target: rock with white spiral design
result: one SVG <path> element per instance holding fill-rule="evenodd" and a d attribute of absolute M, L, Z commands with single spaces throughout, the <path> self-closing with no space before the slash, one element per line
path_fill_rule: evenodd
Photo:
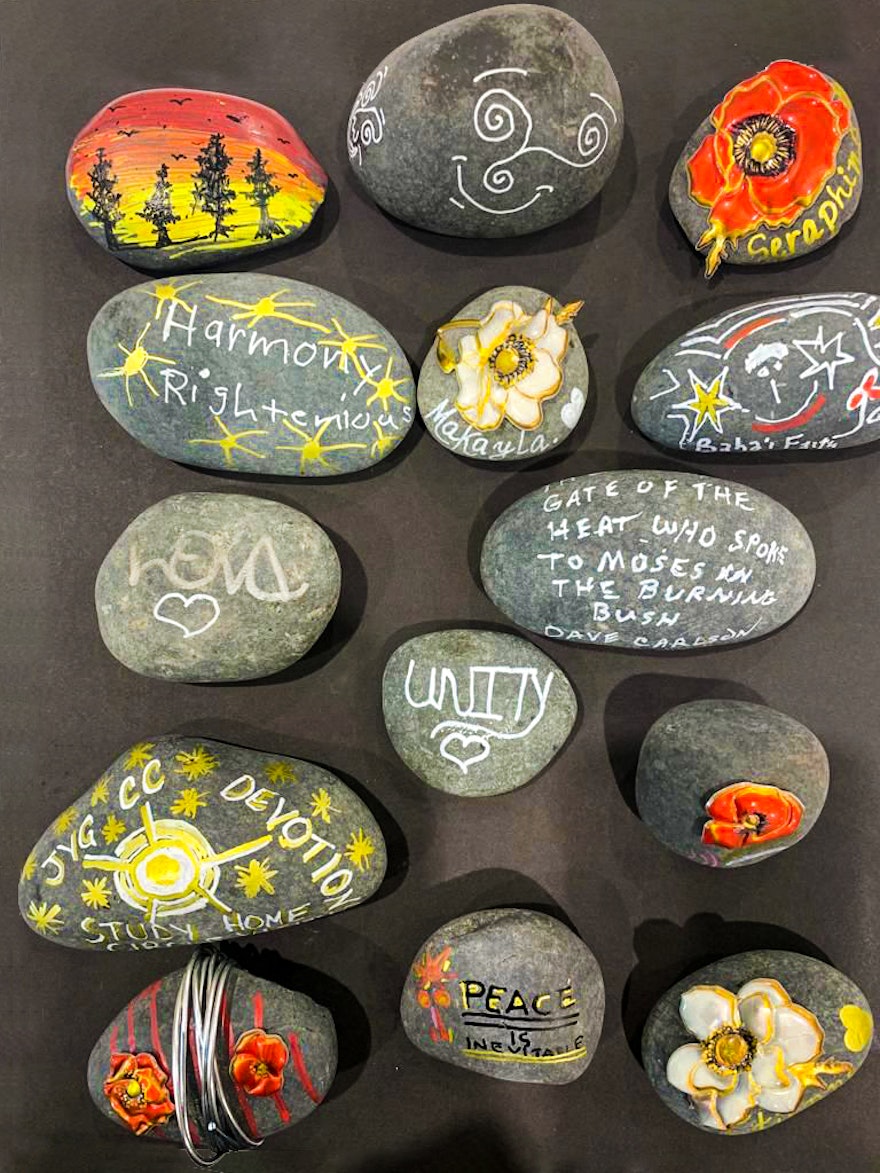
<path fill-rule="evenodd" d="M 454 236 L 503 237 L 534 232 L 570 217 L 598 194 L 614 167 L 623 138 L 623 108 L 618 84 L 604 52 L 585 28 L 567 14 L 537 4 L 503 5 L 472 13 L 427 31 L 398 47 L 371 72 L 357 94 L 349 120 L 347 139 L 350 164 L 373 199 L 387 212 L 416 227 Z"/>

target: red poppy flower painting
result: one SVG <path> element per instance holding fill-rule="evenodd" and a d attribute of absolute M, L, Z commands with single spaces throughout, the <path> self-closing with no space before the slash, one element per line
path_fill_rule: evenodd
<path fill-rule="evenodd" d="M 263 1029 L 252 1029 L 243 1033 L 236 1042 L 230 1065 L 230 1075 L 234 1082 L 248 1095 L 259 1097 L 273 1096 L 280 1092 L 284 1083 L 284 1070 L 290 1053 L 286 1044 L 279 1035 L 267 1034 Z"/>
<path fill-rule="evenodd" d="M 168 1076 L 161 1068 L 154 1056 L 148 1053 L 112 1053 L 111 1058 L 111 1070 L 103 1085 L 103 1090 L 113 1109 L 126 1125 L 137 1135 L 143 1135 L 155 1127 L 164 1123 L 174 1114 L 175 1108 L 167 1089 Z"/>
<path fill-rule="evenodd" d="M 762 844 L 789 836 L 797 830 L 804 812 L 803 803 L 792 793 L 771 785 L 740 781 L 726 786 L 715 793 L 705 806 L 710 818 L 702 828 L 702 843 L 733 849 Z"/>

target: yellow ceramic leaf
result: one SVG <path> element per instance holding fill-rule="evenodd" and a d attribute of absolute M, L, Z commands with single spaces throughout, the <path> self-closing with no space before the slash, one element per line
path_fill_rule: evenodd
<path fill-rule="evenodd" d="M 844 1045 L 851 1052 L 857 1052 L 863 1050 L 870 1042 L 873 1032 L 872 1016 L 869 1012 L 853 1004 L 849 1004 L 842 1007 L 839 1013 L 839 1017 L 846 1030 L 844 1037 Z"/>

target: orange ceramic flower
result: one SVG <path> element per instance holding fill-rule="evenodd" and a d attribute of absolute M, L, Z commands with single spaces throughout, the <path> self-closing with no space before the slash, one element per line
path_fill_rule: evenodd
<path fill-rule="evenodd" d="M 729 785 L 716 792 L 705 806 L 710 818 L 703 827 L 702 838 L 703 843 L 734 849 L 768 842 L 791 835 L 800 824 L 804 809 L 800 800 L 792 793 L 773 786 L 741 781 Z"/>
<path fill-rule="evenodd" d="M 288 1047 L 280 1036 L 267 1033 L 261 1029 L 252 1029 L 243 1033 L 236 1042 L 230 1065 L 230 1077 L 247 1095 L 264 1097 L 275 1095 L 283 1088 L 284 1078 L 283 1071 L 288 1059 Z"/>
<path fill-rule="evenodd" d="M 709 248 L 706 270 L 710 277 L 722 261 L 726 246 L 761 225 L 776 228 L 793 224 L 804 209 L 810 206 L 835 170 L 839 147 L 851 124 L 852 107 L 845 93 L 817 70 L 792 61 L 777 61 L 731 90 L 710 115 L 716 132 L 706 137 L 687 163 L 691 198 L 708 207 L 709 227 L 697 243 L 698 248 Z"/>
<path fill-rule="evenodd" d="M 113 1053 L 111 1057 L 111 1072 L 104 1082 L 103 1088 L 112 1108 L 136 1135 L 142 1135 L 154 1127 L 165 1123 L 176 1111 L 166 1088 L 168 1077 L 152 1054 Z"/>

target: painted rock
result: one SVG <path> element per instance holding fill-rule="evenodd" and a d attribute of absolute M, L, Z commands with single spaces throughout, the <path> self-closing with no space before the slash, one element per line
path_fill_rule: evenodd
<path fill-rule="evenodd" d="M 817 69 L 782 59 L 731 89 L 690 138 L 673 170 L 668 193 L 672 210 L 691 243 L 706 255 L 706 276 L 711 276 L 723 261 L 735 264 L 761 264 L 792 259 L 810 252 L 829 242 L 857 209 L 862 189 L 861 141 L 853 105 L 840 84 Z"/>
<path fill-rule="evenodd" d="M 539 912 L 512 908 L 479 911 L 450 921 L 424 943 L 413 963 L 402 994 L 401 1013 L 404 1029 L 411 1042 L 431 1057 L 497 1078 L 519 1082 L 565 1085 L 581 1076 L 593 1058 L 601 1032 L 605 1000 L 603 979 L 598 963 L 586 945 L 558 920 Z"/>
<path fill-rule="evenodd" d="M 148 270 L 183 271 L 289 243 L 307 229 L 323 201 L 328 177 L 290 124 L 271 108 L 242 97 L 188 89 L 156 89 L 125 94 L 101 109 L 77 135 L 67 157 L 66 178 L 69 202 L 90 236 L 119 259 Z"/>
<path fill-rule="evenodd" d="M 191 464 L 250 473 L 315 477 L 360 471 L 388 456 L 408 431 L 414 416 L 414 388 L 406 356 L 391 335 L 369 315 L 345 300 L 311 285 L 262 274 L 222 274 L 145 283 L 120 293 L 99 310 L 88 335 L 88 358 L 93 383 L 103 405 L 133 437 L 161 456 Z"/>
<path fill-rule="evenodd" d="M 593 37 L 572 17 L 545 6 L 517 3 L 474 12 L 431 29 L 398 47 L 377 66 L 360 90 L 348 120 L 348 152 L 353 169 L 372 198 L 389 213 L 417 227 L 455 236 L 494 237 L 527 234 L 568 218 L 598 194 L 614 167 L 623 138 L 623 109 L 619 88 L 609 62 Z"/>
<path fill-rule="evenodd" d="M 430 785 L 453 794 L 475 797 L 504 793 L 524 785 L 551 761 L 571 733 L 577 714 L 577 696 L 563 671 L 550 658 L 522 638 L 490 630 L 442 630 L 413 638 L 400 646 L 389 659 L 383 678 L 383 708 L 386 727 L 396 751 L 413 772 Z"/>
<path fill-rule="evenodd" d="M 766 495 L 732 482 L 690 474 L 642 469 L 590 474 L 549 484 L 515 502 L 494 523 L 483 544 L 481 570 L 484 587 L 496 606 L 522 627 L 556 639 L 650 650 L 685 650 L 720 643 L 736 643 L 768 634 L 791 619 L 807 601 L 815 578 L 815 555 L 808 535 L 794 515 Z"/>
<path fill-rule="evenodd" d="M 140 950 L 245 936 L 311 920 L 362 903 L 380 887 L 386 865 L 385 845 L 379 827 L 364 804 L 330 771 L 308 762 L 205 739 L 168 736 L 138 742 L 119 757 L 87 792 L 54 820 L 24 863 L 19 889 L 20 910 L 29 927 L 56 943 L 92 950 Z"/>
<path fill-rule="evenodd" d="M 572 321 L 584 303 L 574 302 L 564 306 L 545 293 L 525 287 L 511 286 L 493 289 L 462 308 L 454 320 L 438 328 L 435 342 L 421 369 L 418 387 L 419 409 L 427 427 L 436 440 L 457 454 L 489 461 L 526 459 L 546 453 L 567 437 L 580 419 L 586 400 L 589 372 L 585 353 Z"/>
<path fill-rule="evenodd" d="M 742 456 L 772 452 L 825 451 L 865 444 L 880 438 L 880 297 L 874 294 L 842 293 L 793 296 L 749 304 L 702 323 L 662 350 L 643 371 L 633 393 L 632 413 L 637 426 L 651 439 L 667 447 L 706 454 L 731 453 Z"/>
<path fill-rule="evenodd" d="M 820 814 L 828 792 L 829 768 L 826 754 L 816 735 L 792 718 L 763 705 L 727 700 L 700 700 L 672 708 L 651 727 L 641 748 L 636 780 L 636 800 L 642 819 L 660 841 L 678 853 L 707 866 L 735 867 L 755 863 L 792 846 L 806 835 Z"/>
<path fill-rule="evenodd" d="M 303 994 L 253 976 L 235 965 L 224 989 L 215 1051 L 219 1084 L 236 1126 L 254 1141 L 279 1131 L 308 1116 L 328 1093 L 336 1071 L 338 1041 L 330 1013 Z M 183 1143 L 176 1117 L 179 1098 L 185 1096 L 191 1141 L 201 1150 L 211 1144 L 189 1058 L 183 1090 L 175 1085 L 173 1067 L 177 1037 L 173 1029 L 176 1000 L 187 971 L 180 969 L 148 986 L 117 1015 L 93 1048 L 88 1062 L 88 1087 L 95 1105 L 103 1114 L 136 1136 Z"/>
<path fill-rule="evenodd" d="M 643 1034 L 642 1057 L 649 1079 L 667 1107 L 688 1122 L 707 1131 L 739 1134 L 760 1131 L 781 1123 L 835 1091 L 855 1073 L 866 1058 L 873 1034 L 871 1011 L 862 993 L 849 979 L 829 965 L 806 956 L 779 950 L 738 954 L 701 969 L 669 990 L 651 1012 Z"/>
<path fill-rule="evenodd" d="M 288 506 L 239 494 L 183 493 L 166 499 L 146 509 L 129 525 L 106 556 L 96 577 L 95 598 L 101 636 L 111 653 L 126 666 L 144 675 L 177 681 L 202 682 L 253 679 L 284 669 L 300 658 L 315 642 L 335 610 L 340 588 L 340 564 L 330 538 L 311 518 Z"/>

